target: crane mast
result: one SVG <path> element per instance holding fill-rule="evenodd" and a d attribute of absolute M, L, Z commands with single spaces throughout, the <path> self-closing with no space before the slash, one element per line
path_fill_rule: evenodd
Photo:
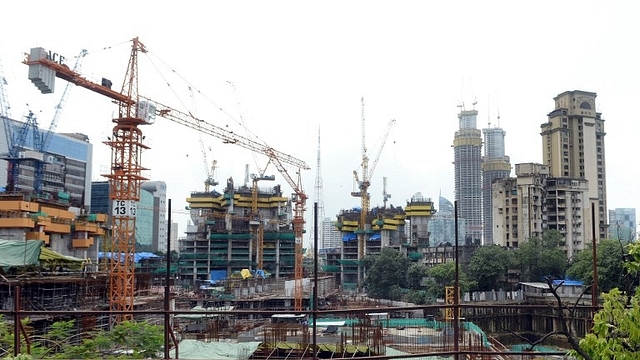
<path fill-rule="evenodd" d="M 112 99 L 118 106 L 118 117 L 112 120 L 116 124 L 113 128 L 112 136 L 105 143 L 111 147 L 111 172 L 105 175 L 109 180 L 112 204 L 112 255 L 120 256 L 120 261 L 111 260 L 110 295 L 110 310 L 119 312 L 118 320 L 127 320 L 132 318 L 134 294 L 134 269 L 136 203 L 139 199 L 140 182 L 146 180 L 142 175 L 144 168 L 141 163 L 141 151 L 150 148 L 143 143 L 142 131 L 137 126 L 154 123 L 156 115 L 220 139 L 225 143 L 238 145 L 248 150 L 266 155 L 293 189 L 294 214 L 293 225 L 295 240 L 295 309 L 302 310 L 302 237 L 304 225 L 304 213 L 307 196 L 302 189 L 301 170 L 311 169 L 305 162 L 265 145 L 206 122 L 193 116 L 139 95 L 138 90 L 138 54 L 148 52 L 136 36 L 132 41 L 131 53 L 121 92 L 111 89 L 111 82 L 104 78 L 100 84 L 88 80 L 77 72 L 70 69 L 61 61 L 59 56 L 42 48 L 32 48 L 23 61 L 29 68 L 29 79 L 44 93 L 53 93 L 55 77 L 57 77 Z M 284 164 L 296 167 L 298 178 L 295 182 L 286 170 Z"/>

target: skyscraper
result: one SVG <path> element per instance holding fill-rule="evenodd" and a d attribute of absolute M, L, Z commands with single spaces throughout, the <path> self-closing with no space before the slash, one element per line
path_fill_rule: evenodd
<path fill-rule="evenodd" d="M 321 236 L 319 236 L 320 240 L 319 249 L 341 248 L 342 243 L 342 236 L 340 232 L 335 228 L 334 222 L 330 217 L 326 217 L 322 220 L 320 229 Z"/>
<path fill-rule="evenodd" d="M 598 239 L 604 239 L 607 233 L 606 172 L 605 168 L 604 121 L 596 110 L 595 99 L 596 93 L 575 90 L 564 92 L 555 97 L 555 109 L 548 114 L 548 122 L 541 124 L 541 129 L 543 156 L 543 163 L 549 166 L 551 177 L 563 178 L 584 179 L 588 181 L 588 195 L 590 203 L 595 209 Z"/>
<path fill-rule="evenodd" d="M 499 127 L 489 127 L 482 130 L 484 137 L 484 152 L 482 180 L 483 182 L 482 192 L 484 237 L 483 244 L 493 244 L 493 212 L 492 189 L 492 184 L 498 179 L 509 178 L 511 171 L 511 166 L 509 157 L 505 155 L 505 131 Z"/>
<path fill-rule="evenodd" d="M 428 224 L 429 238 L 430 246 L 434 247 L 441 246 L 445 244 L 454 245 L 456 237 L 455 230 L 455 220 L 454 215 L 455 209 L 454 204 L 440 195 L 438 205 L 439 203 L 438 210 L 431 218 Z M 464 245 L 464 241 L 466 230 L 466 224 L 464 219 L 459 219 L 458 224 L 458 237 L 459 245 Z"/>
<path fill-rule="evenodd" d="M 168 239 L 167 232 L 167 221 L 166 194 L 167 196 L 166 183 L 163 181 L 146 181 L 141 184 L 141 199 L 143 195 L 143 191 L 150 193 L 153 197 L 153 205 L 152 209 L 153 215 L 153 239 L 152 245 L 154 250 L 165 251 Z"/>
<path fill-rule="evenodd" d="M 483 232 L 482 221 L 482 133 L 476 127 L 477 110 L 466 110 L 462 106 L 459 115 L 459 130 L 455 132 L 453 145 L 454 151 L 455 183 L 455 199 L 458 204 L 458 218 L 466 220 L 467 230 L 464 241 L 477 244 L 481 244 Z"/>

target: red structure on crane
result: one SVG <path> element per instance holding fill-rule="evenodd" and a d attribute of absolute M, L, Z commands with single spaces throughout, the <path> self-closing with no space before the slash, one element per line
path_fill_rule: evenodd
<path fill-rule="evenodd" d="M 44 93 L 51 93 L 54 89 L 54 81 L 57 77 L 110 98 L 119 106 L 118 117 L 113 119 L 115 125 L 111 136 L 105 143 L 111 147 L 111 172 L 105 175 L 110 181 L 112 208 L 112 254 L 120 258 L 111 260 L 110 295 L 110 310 L 119 312 L 118 319 L 123 320 L 131 319 L 134 308 L 135 270 L 133 258 L 135 251 L 135 229 L 136 205 L 139 199 L 140 183 L 146 179 L 142 175 L 144 168 L 141 163 L 141 151 L 150 148 L 143 143 L 143 136 L 139 126 L 153 123 L 156 115 L 218 138 L 225 143 L 236 144 L 250 150 L 267 155 L 293 189 L 294 213 L 293 224 L 296 244 L 295 277 L 295 299 L 296 309 L 301 310 L 302 298 L 302 235 L 304 231 L 304 209 L 307 197 L 301 186 L 300 169 L 311 169 L 305 162 L 267 146 L 208 123 L 189 114 L 184 113 L 139 95 L 138 90 L 138 54 L 148 52 L 136 36 L 132 41 L 131 52 L 125 78 L 120 92 L 111 89 L 111 82 L 103 78 L 101 84 L 94 83 L 66 66 L 61 56 L 41 48 L 33 48 L 23 62 L 29 66 L 29 79 Z M 284 163 L 298 168 L 298 182 L 294 181 L 285 169 Z"/>

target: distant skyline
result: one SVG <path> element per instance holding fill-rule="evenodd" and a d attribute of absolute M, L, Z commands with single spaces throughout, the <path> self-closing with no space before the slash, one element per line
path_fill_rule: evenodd
<path fill-rule="evenodd" d="M 138 36 L 150 52 L 140 55 L 140 94 L 257 140 L 305 161 L 312 169 L 301 173 L 307 195 L 307 230 L 311 229 L 317 148 L 317 133 L 320 126 L 324 214 L 333 218 L 342 209 L 357 206 L 361 200 L 350 196 L 361 161 L 360 97 L 365 97 L 365 136 L 369 158 L 372 162 L 388 121 L 397 119 L 380 157 L 370 188 L 372 206 L 383 205 L 382 178 L 387 177 L 388 204 L 403 206 L 417 191 L 436 201 L 439 195 L 454 200 L 453 136 L 457 128 L 457 104 L 476 102 L 478 129 L 499 124 L 506 132 L 506 154 L 514 164 L 542 161 L 540 126 L 554 108 L 553 97 L 569 89 L 597 92 L 597 108 L 606 120 L 608 208 L 640 208 L 640 195 L 632 191 L 640 171 L 631 158 L 638 126 L 629 109 L 640 92 L 638 21 L 639 4 L 598 1 L 543 1 L 525 7 L 518 3 L 461 1 L 437 3 L 406 1 L 387 3 L 325 1 L 318 5 L 291 1 L 226 3 L 203 3 L 187 0 L 172 8 L 117 0 L 83 13 L 79 1 L 35 1 L 14 3 L 5 9 L 0 31 L 9 35 L 0 40 L 0 59 L 8 84 L 6 88 L 14 118 L 18 119 L 30 109 L 38 113 L 40 126 L 47 128 L 65 82 L 58 79 L 56 94 L 42 96 L 26 78 L 26 66 L 21 64 L 22 53 L 37 45 L 66 55 L 69 59 L 87 48 L 82 71 L 90 80 L 111 79 L 114 89 L 121 88 L 132 37 Z M 174 218 L 183 233 L 188 217 L 183 209 L 191 190 L 204 190 L 205 169 L 197 131 L 160 119 L 142 129 L 151 148 L 142 155 L 150 179 L 167 182 L 167 198 L 173 200 Z M 86 133 L 94 145 L 93 180 L 101 180 L 110 163 L 110 150 L 102 142 L 111 131 L 115 107 L 109 100 L 86 89 L 73 88 L 56 131 Z M 222 185 L 229 176 L 242 184 L 247 163 L 252 174 L 265 169 L 266 158 L 203 135 L 208 161 L 217 160 L 216 176 Z M 265 170 L 290 192 L 272 164 Z"/>

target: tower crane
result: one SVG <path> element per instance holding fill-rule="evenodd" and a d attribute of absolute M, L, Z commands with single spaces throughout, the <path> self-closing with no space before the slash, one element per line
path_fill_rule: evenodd
<path fill-rule="evenodd" d="M 145 179 L 140 172 L 145 169 L 140 162 L 142 150 L 150 148 L 143 143 L 142 131 L 139 126 L 154 123 L 156 115 L 220 139 L 225 143 L 235 144 L 244 148 L 267 156 L 293 189 L 294 214 L 293 223 L 296 253 L 295 274 L 295 308 L 301 310 L 302 298 L 302 238 L 304 223 L 304 211 L 307 197 L 302 189 L 301 170 L 311 169 L 305 162 L 267 146 L 216 126 L 194 116 L 177 110 L 142 96 L 138 92 L 138 54 L 147 52 L 146 48 L 137 37 L 133 39 L 129 61 L 121 91 L 111 90 L 111 81 L 103 78 L 100 84 L 88 80 L 63 64 L 59 55 L 40 48 L 33 48 L 23 61 L 29 68 L 29 79 L 44 93 L 53 92 L 55 76 L 62 79 L 107 97 L 114 101 L 118 106 L 118 117 L 114 119 L 113 136 L 104 142 L 111 147 L 111 172 L 105 175 L 110 181 L 112 207 L 112 226 L 113 252 L 121 254 L 122 261 L 111 261 L 110 296 L 110 309 L 119 311 L 123 314 L 119 319 L 131 319 L 134 302 L 134 269 L 136 203 L 139 199 L 140 183 Z M 298 168 L 298 178 L 295 182 L 286 169 L 284 163 Z"/>
<path fill-rule="evenodd" d="M 358 232 L 358 244 L 359 250 L 358 257 L 360 264 L 358 271 L 358 282 L 359 286 L 362 284 L 364 273 L 362 262 L 365 256 L 365 243 L 366 223 L 369 210 L 370 198 L 368 191 L 374 172 L 391 128 L 396 121 L 394 118 L 389 123 L 372 165 L 369 169 L 369 159 L 366 146 L 365 137 L 364 97 L 361 97 L 361 124 L 362 156 L 361 168 L 362 180 L 358 176 L 358 172 L 353 170 L 354 178 L 358 187 L 358 191 L 351 192 L 352 196 L 361 198 L 361 205 L 360 222 Z"/>
<path fill-rule="evenodd" d="M 215 186 L 219 184 L 219 182 L 215 180 L 215 172 L 217 168 L 217 160 L 212 160 L 212 161 L 210 169 L 205 167 L 207 170 L 207 176 L 204 183 L 205 185 L 205 192 L 209 192 L 211 186 Z M 203 152 L 203 156 L 206 164 L 206 153 Z"/>
<path fill-rule="evenodd" d="M 113 319 L 130 320 L 134 309 L 134 280 L 135 226 L 136 206 L 139 199 L 140 183 L 145 179 L 141 173 L 144 169 L 140 162 L 142 150 L 148 148 L 142 141 L 142 132 L 138 126 L 154 123 L 155 117 L 155 110 L 150 103 L 140 100 L 138 92 L 138 53 L 146 53 L 146 48 L 138 39 L 133 38 L 130 57 L 121 91 L 111 89 L 111 81 L 103 78 L 101 84 L 90 81 L 64 64 L 64 57 L 40 47 L 32 48 L 23 61 L 29 68 L 28 77 L 42 93 L 50 93 L 54 91 L 56 77 L 98 93 L 111 99 L 118 105 L 118 116 L 112 120 L 115 124 L 111 135 L 105 143 L 111 147 L 111 172 L 105 175 L 109 180 L 112 209 L 111 225 L 112 229 L 112 253 L 117 253 L 121 261 L 110 261 L 110 310 L 125 311 Z"/>
<path fill-rule="evenodd" d="M 40 147 L 41 141 L 40 133 L 38 128 L 37 117 L 30 109 L 28 115 L 24 116 L 25 120 L 23 124 L 19 129 L 15 137 L 11 131 L 7 132 L 8 153 L 3 157 L 8 163 L 7 191 L 18 191 L 18 180 L 20 163 L 25 160 L 31 160 L 37 163 L 42 158 L 33 151 L 29 152 L 24 151 L 27 143 L 27 138 L 30 131 L 32 135 L 32 142 L 34 149 Z M 9 119 L 5 119 L 5 123 L 8 128 L 12 127 Z M 34 188 L 37 183 L 34 178 Z"/>
<path fill-rule="evenodd" d="M 206 176 L 204 183 L 205 187 L 205 192 L 208 193 L 211 186 L 216 186 L 220 183 L 215 180 L 215 170 L 217 167 L 217 161 L 215 160 L 212 161 L 211 168 L 209 165 L 204 142 L 201 135 L 199 137 L 199 142 L 201 150 L 202 159 L 204 163 L 205 172 Z M 190 95 L 191 99 L 193 103 L 194 113 L 190 112 L 191 115 L 194 116 L 195 110 L 195 99 L 192 88 L 190 85 L 188 88 Z"/>

